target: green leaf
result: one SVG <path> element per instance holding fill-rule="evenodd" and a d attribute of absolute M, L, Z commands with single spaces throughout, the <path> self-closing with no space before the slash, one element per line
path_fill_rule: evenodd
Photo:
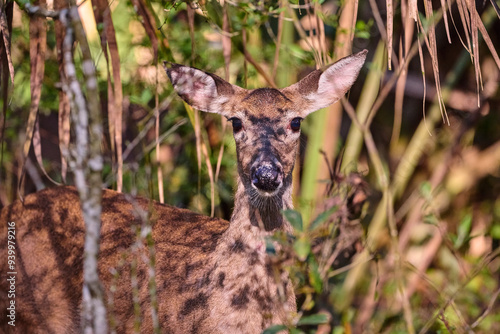
<path fill-rule="evenodd" d="M 303 236 L 294 242 L 294 243 L 293 247 L 300 261 L 305 261 L 310 252 L 311 248 L 311 246 L 309 240 L 304 236 Z"/>
<path fill-rule="evenodd" d="M 316 304 L 313 296 L 310 292 L 306 295 L 306 299 L 304 301 L 301 306 L 301 309 L 305 311 L 310 311 Z"/>
<path fill-rule="evenodd" d="M 294 210 L 284 210 L 283 213 L 285 217 L 290 223 L 294 228 L 297 231 L 303 232 L 303 224 L 302 217 L 300 213 Z"/>
<path fill-rule="evenodd" d="M 457 232 L 457 237 L 453 246 L 457 249 L 463 246 L 464 242 L 465 242 L 469 239 L 472 222 L 472 218 L 470 214 L 467 214 L 461 221 L 458 227 Z"/>
<path fill-rule="evenodd" d="M 287 330 L 287 327 L 284 325 L 274 325 L 264 330 L 262 334 L 275 334 L 281 332 L 279 331 Z"/>
<path fill-rule="evenodd" d="M 338 206 L 334 206 L 319 214 L 309 226 L 309 230 L 312 231 L 316 229 L 316 228 L 320 226 L 326 221 L 327 221 L 330 216 L 338 210 Z"/>
<path fill-rule="evenodd" d="M 432 186 L 430 182 L 429 181 L 425 181 L 420 184 L 420 188 L 419 190 L 422 197 L 428 201 L 432 200 Z"/>
<path fill-rule="evenodd" d="M 317 293 L 321 293 L 321 292 L 323 288 L 323 282 L 321 278 L 321 276 L 318 269 L 318 265 L 313 256 L 309 260 L 309 272 L 308 270 L 309 276 L 309 280 L 311 285 Z"/>
<path fill-rule="evenodd" d="M 491 237 L 495 239 L 500 239 L 500 224 L 494 224 L 491 229 L 490 232 Z"/>
<path fill-rule="evenodd" d="M 368 32 L 362 31 L 355 33 L 355 37 L 362 39 L 369 39 L 371 36 L 372 35 Z"/>
<path fill-rule="evenodd" d="M 294 328 L 293 328 L 290 330 L 290 334 L 304 334 L 304 332 L 298 329 Z"/>
<path fill-rule="evenodd" d="M 314 325 L 323 324 L 327 322 L 328 320 L 327 315 L 323 314 L 316 314 L 312 315 L 303 317 L 298 321 L 297 325 Z"/>

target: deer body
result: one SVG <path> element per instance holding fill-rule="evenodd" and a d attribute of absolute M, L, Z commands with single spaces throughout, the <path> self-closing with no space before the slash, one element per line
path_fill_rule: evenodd
<path fill-rule="evenodd" d="M 219 113 L 232 121 L 237 150 L 238 176 L 234 211 L 230 222 L 138 198 L 134 198 L 108 190 L 103 191 L 103 201 L 99 274 L 107 295 L 109 321 L 118 333 L 133 332 L 135 327 L 146 334 L 153 331 L 148 247 L 137 242 L 138 231 L 147 230 L 140 216 L 149 211 L 155 255 L 155 280 L 159 326 L 164 333 L 258 333 L 273 324 L 291 324 L 296 308 L 293 287 L 286 272 L 271 265 L 264 238 L 279 230 L 291 232 L 291 227 L 281 214 L 282 210 L 292 208 L 292 174 L 300 133 L 300 121 L 308 114 L 338 100 L 353 84 L 366 57 L 365 51 L 341 60 L 323 71 L 319 69 L 292 86 L 280 90 L 266 88 L 249 91 L 230 84 L 216 76 L 199 70 L 174 64 L 167 71 L 176 91 L 186 102 L 203 111 Z M 16 327 L 8 326 L 6 316 L 0 317 L 0 330 L 24 333 L 76 333 L 80 331 L 83 242 L 85 230 L 76 190 L 70 187 L 57 187 L 26 196 L 24 204 L 18 201 L 2 210 L 0 219 L 0 269 L 2 274 L 10 271 L 7 266 L 6 222 L 16 222 Z M 9 291 L 7 280 L 1 279 L 0 292 Z M 2 295 L 0 309 L 4 312 L 8 306 Z M 139 307 L 134 310 L 134 298 Z"/>

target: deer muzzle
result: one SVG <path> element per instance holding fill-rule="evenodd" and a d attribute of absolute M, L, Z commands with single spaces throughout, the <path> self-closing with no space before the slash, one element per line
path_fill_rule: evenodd
<path fill-rule="evenodd" d="M 270 162 L 262 162 L 257 166 L 253 168 L 251 172 L 252 182 L 252 186 L 258 190 L 261 195 L 267 196 L 271 196 L 275 195 L 282 185 L 283 181 L 283 175 L 282 168 L 278 165 L 274 163 Z"/>

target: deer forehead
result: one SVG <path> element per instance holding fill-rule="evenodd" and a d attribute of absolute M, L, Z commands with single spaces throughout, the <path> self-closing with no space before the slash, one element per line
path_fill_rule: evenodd
<path fill-rule="evenodd" d="M 294 106 L 291 100 L 279 90 L 271 88 L 260 88 L 258 89 L 252 90 L 242 98 L 240 105 L 241 109 L 244 110 L 245 116 L 253 121 L 274 119 L 272 120 L 278 120 L 288 118 L 293 111 L 292 110 Z"/>

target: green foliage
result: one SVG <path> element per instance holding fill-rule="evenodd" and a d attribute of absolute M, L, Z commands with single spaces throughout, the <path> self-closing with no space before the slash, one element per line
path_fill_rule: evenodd
<path fill-rule="evenodd" d="M 287 327 L 283 325 L 275 325 L 268 328 L 263 331 L 263 334 L 274 334 L 279 333 L 279 332 L 287 329 Z"/>
<path fill-rule="evenodd" d="M 297 232 L 302 232 L 303 230 L 303 226 L 302 217 L 299 212 L 298 212 L 294 210 L 284 210 L 283 213 L 286 219 L 287 219 Z"/>
<path fill-rule="evenodd" d="M 457 233 L 456 237 L 453 237 L 454 246 L 457 250 L 458 249 L 470 241 L 471 238 L 470 233 L 472 225 L 472 216 L 469 214 L 464 216 L 459 224 L 457 229 Z"/>
<path fill-rule="evenodd" d="M 325 323 L 328 321 L 327 316 L 323 314 L 317 314 L 313 315 L 307 316 L 301 318 L 298 322 L 297 325 L 317 325 Z"/>

